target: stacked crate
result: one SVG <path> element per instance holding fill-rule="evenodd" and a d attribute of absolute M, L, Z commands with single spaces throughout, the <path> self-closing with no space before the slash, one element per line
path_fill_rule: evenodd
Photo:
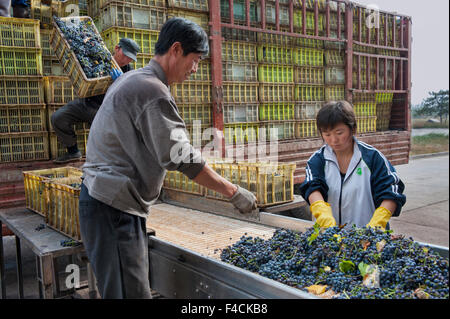
<path fill-rule="evenodd" d="M 0 144 L 0 162 L 10 162 L 48 159 L 49 153 L 49 146 L 47 133 L 43 78 L 42 55 L 39 33 L 39 21 L 30 19 L 8 18 L 0 17 Z"/>

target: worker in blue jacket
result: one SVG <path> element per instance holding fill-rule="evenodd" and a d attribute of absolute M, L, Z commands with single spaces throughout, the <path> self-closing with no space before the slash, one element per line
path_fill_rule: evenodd
<path fill-rule="evenodd" d="M 351 104 L 346 101 L 328 102 L 319 110 L 316 119 L 318 129 L 325 144 L 308 159 L 305 180 L 300 186 L 301 195 L 310 205 L 311 212 L 320 226 L 325 228 L 345 224 L 359 227 L 368 226 L 385 230 L 391 217 L 399 215 L 402 207 L 406 201 L 403 184 L 392 165 L 381 152 L 372 146 L 358 140 L 355 136 L 357 128 L 355 114 Z"/>

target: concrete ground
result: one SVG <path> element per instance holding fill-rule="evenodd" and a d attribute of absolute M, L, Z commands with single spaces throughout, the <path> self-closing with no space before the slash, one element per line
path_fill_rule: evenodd
<path fill-rule="evenodd" d="M 396 166 L 398 174 L 405 184 L 405 193 L 408 198 L 400 216 L 391 219 L 391 227 L 396 234 L 403 234 L 421 242 L 442 246 L 449 247 L 449 156 L 448 153 L 437 156 L 412 158 L 408 164 Z M 18 298 L 16 269 L 15 240 L 13 236 L 8 236 L 3 239 L 4 243 L 6 286 L 6 295 L 7 299 Z M 22 256 L 25 298 L 39 298 L 38 285 L 36 278 L 36 267 L 35 256 L 27 246 L 22 245 Z M 89 298 L 88 288 L 78 290 L 68 298 Z M 64 269 L 69 260 L 63 260 L 58 261 L 62 287 L 64 283 Z"/>

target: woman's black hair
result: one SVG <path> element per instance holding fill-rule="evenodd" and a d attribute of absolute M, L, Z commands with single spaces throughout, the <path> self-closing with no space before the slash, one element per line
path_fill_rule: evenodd
<path fill-rule="evenodd" d="M 332 101 L 327 103 L 321 108 L 317 114 L 316 119 L 316 124 L 318 129 L 320 133 L 327 130 L 332 129 L 337 125 L 341 123 L 345 124 L 350 128 L 353 133 L 356 133 L 357 123 L 355 114 L 352 106 L 348 101 L 343 100 L 341 101 Z"/>
<path fill-rule="evenodd" d="M 204 55 L 208 54 L 209 50 L 208 36 L 204 30 L 197 24 L 184 18 L 179 17 L 175 17 L 166 21 L 161 30 L 159 36 L 157 43 L 155 45 L 155 55 L 164 55 L 175 42 L 180 42 L 183 50 L 184 57 L 190 53 L 200 53 Z"/>

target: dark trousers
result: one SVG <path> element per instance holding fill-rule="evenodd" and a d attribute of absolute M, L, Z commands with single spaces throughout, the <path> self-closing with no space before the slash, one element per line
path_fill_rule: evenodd
<path fill-rule="evenodd" d="M 91 197 L 86 186 L 82 183 L 79 201 L 79 213 L 81 237 L 90 263 L 96 276 L 98 289 L 102 299 L 119 299 L 126 298 L 139 299 L 151 298 L 149 278 L 148 239 L 146 229 L 146 222 L 144 218 L 122 212 Z"/>
<path fill-rule="evenodd" d="M 60 143 L 67 147 L 77 144 L 77 137 L 73 126 L 78 123 L 87 123 L 91 124 L 98 110 L 99 105 L 92 103 L 94 105 L 88 105 L 84 99 L 76 99 L 71 101 L 54 112 L 51 117 L 51 122 Z"/>

